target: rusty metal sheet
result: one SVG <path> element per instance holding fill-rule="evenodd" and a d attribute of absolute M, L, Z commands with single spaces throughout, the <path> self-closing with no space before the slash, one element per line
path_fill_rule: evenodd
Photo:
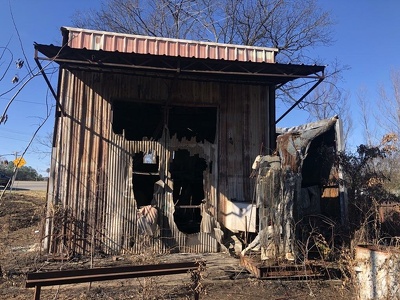
<path fill-rule="evenodd" d="M 314 266 L 310 264 L 299 265 L 288 263 L 287 264 L 283 263 L 279 265 L 268 265 L 261 261 L 257 258 L 246 256 L 240 256 L 240 265 L 247 269 L 247 270 L 257 278 L 262 279 L 282 279 L 321 278 L 326 276 L 325 269 L 327 268 L 319 266 Z"/>
<path fill-rule="evenodd" d="M 62 27 L 63 32 L 68 35 L 68 46 L 80 49 L 85 48 L 91 50 L 117 51 L 122 52 L 132 53 L 162 55 L 201 58 L 205 58 L 221 60 L 262 62 L 275 63 L 275 56 L 278 51 L 278 48 L 273 48 L 250 46 L 226 44 L 188 40 L 124 34 L 68 27 Z"/>
<path fill-rule="evenodd" d="M 120 279 L 155 276 L 159 276 L 185 273 L 191 270 L 196 270 L 199 266 L 199 262 L 182 262 L 178 263 L 170 263 L 146 265 L 141 265 L 97 268 L 76 270 L 69 270 L 45 272 L 33 273 L 28 273 L 27 275 L 26 288 L 35 287 L 36 285 L 45 286 L 58 285 L 75 283 L 79 283 L 97 281 L 102 281 Z"/>
<path fill-rule="evenodd" d="M 243 231 L 244 232 L 256 232 L 256 217 L 257 219 L 256 205 L 251 203 L 245 202 L 231 201 L 227 201 L 226 208 L 229 212 L 226 216 L 225 221 L 225 226 L 233 232 Z"/>
<path fill-rule="evenodd" d="M 127 252 L 140 253 L 147 249 L 159 254 L 170 250 L 188 252 L 219 252 L 218 240 L 222 238 L 222 229 L 215 224 L 224 225 L 226 215 L 233 211 L 227 209 L 226 198 L 250 202 L 255 184 L 254 179 L 250 178 L 250 168 L 253 158 L 258 155 L 264 139 L 268 121 L 267 117 L 269 88 L 265 86 L 225 84 L 217 84 L 213 82 L 176 81 L 168 79 L 119 74 L 99 73 L 62 69 L 59 91 L 61 105 L 64 111 L 58 114 L 55 145 L 52 157 L 52 181 L 49 197 L 49 216 L 46 228 L 47 238 L 46 242 L 52 253 L 87 253 L 97 248 L 109 254 Z M 159 221 L 159 231 L 146 240 L 138 231 L 137 208 L 133 193 L 132 157 L 135 153 L 153 150 L 160 155 L 160 177 L 167 185 L 171 184 L 169 169 L 169 162 L 174 152 L 183 147 L 193 155 L 198 155 L 210 163 L 210 168 L 204 174 L 204 195 L 207 200 L 207 211 L 212 217 L 209 224 L 203 223 L 204 231 L 194 234 L 184 234 L 174 227 L 170 200 L 172 193 L 156 194 L 155 201 L 160 210 Z M 112 105 L 113 98 L 154 103 L 163 103 L 169 98 L 173 104 L 194 107 L 218 107 L 218 143 L 203 142 L 198 144 L 195 140 L 166 135 L 167 139 L 135 141 L 126 140 L 123 133 L 115 133 L 111 126 L 113 114 Z M 62 226 L 62 221 L 68 222 L 68 226 Z M 52 214 L 57 208 L 57 214 Z"/>

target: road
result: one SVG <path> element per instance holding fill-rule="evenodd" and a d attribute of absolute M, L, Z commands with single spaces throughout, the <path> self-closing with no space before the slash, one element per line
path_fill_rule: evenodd
<path fill-rule="evenodd" d="M 15 181 L 13 187 L 13 189 L 20 190 L 29 190 L 46 191 L 47 189 L 47 181 Z"/>

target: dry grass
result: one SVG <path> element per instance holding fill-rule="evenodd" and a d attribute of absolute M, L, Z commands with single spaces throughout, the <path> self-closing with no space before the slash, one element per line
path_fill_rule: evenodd
<path fill-rule="evenodd" d="M 206 259 L 207 269 L 194 276 L 201 276 L 201 285 L 193 286 L 192 274 L 185 274 L 137 279 L 133 280 L 121 280 L 102 282 L 95 282 L 91 284 L 64 285 L 57 287 L 48 287 L 43 289 L 41 299 L 189 299 L 193 299 L 193 289 L 201 289 L 200 299 L 272 299 L 316 299 L 320 298 L 333 299 L 354 299 L 353 295 L 338 282 L 323 283 L 315 282 L 308 284 L 300 282 L 262 281 L 252 278 L 247 278 L 232 280 L 220 278 L 228 278 L 224 270 L 231 270 L 238 267 L 239 261 L 224 253 L 206 254 L 191 254 L 157 255 L 153 253 L 133 254 L 127 254 L 116 257 L 94 257 L 94 267 L 130 264 L 157 263 L 172 262 L 197 259 Z M 49 260 L 39 249 L 43 218 L 45 211 L 45 191 L 15 191 L 11 193 L 7 191 L 0 203 L 0 299 L 31 299 L 33 295 L 33 289 L 25 289 L 25 277 L 27 272 L 37 271 L 82 268 L 88 268 L 91 264 L 90 258 L 82 257 L 63 262 Z"/>

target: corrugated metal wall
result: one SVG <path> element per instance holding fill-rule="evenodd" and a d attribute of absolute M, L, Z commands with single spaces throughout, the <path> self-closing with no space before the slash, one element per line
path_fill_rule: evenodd
<path fill-rule="evenodd" d="M 50 220 L 47 231 L 50 236 L 50 251 L 63 253 L 70 252 L 104 251 L 108 253 L 118 253 L 122 251 L 142 252 L 147 246 L 157 253 L 175 250 L 187 252 L 205 252 L 218 250 L 218 240 L 222 233 L 219 224 L 224 224 L 224 216 L 230 212 L 226 210 L 226 202 L 232 199 L 252 201 L 254 184 L 249 177 L 253 158 L 261 152 L 261 145 L 266 143 L 267 127 L 268 87 L 209 82 L 181 81 L 174 79 L 92 72 L 62 70 L 59 91 L 62 110 L 56 120 L 56 139 L 52 160 L 52 184 L 48 200 Z M 128 141 L 121 135 L 113 134 L 111 124 L 112 118 L 111 99 L 160 103 L 168 102 L 175 105 L 202 106 L 215 106 L 219 109 L 216 140 L 214 144 L 208 142 L 196 143 L 195 139 L 189 141 L 164 135 L 159 141 Z M 169 171 L 169 164 L 173 150 L 186 149 L 212 163 L 212 170 L 208 169 L 204 172 L 204 189 L 207 202 L 203 207 L 202 232 L 195 234 L 185 234 L 179 231 L 173 221 L 172 183 Z M 136 202 L 133 195 L 132 168 L 132 156 L 140 151 L 145 152 L 150 149 L 155 150 L 160 156 L 160 178 L 165 185 L 156 192 L 156 203 L 159 210 L 159 231 L 155 236 L 146 238 L 138 234 Z"/>

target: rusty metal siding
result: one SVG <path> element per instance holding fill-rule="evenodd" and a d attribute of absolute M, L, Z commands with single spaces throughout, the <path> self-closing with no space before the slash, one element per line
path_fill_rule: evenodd
<path fill-rule="evenodd" d="M 84 48 L 91 50 L 117 51 L 122 52 L 174 56 L 216 59 L 274 63 L 275 63 L 275 56 L 279 49 L 273 48 L 249 46 L 226 44 L 176 39 L 114 33 L 84 29 L 67 27 L 62 27 L 62 29 L 68 36 L 68 46 L 79 49 Z"/>
<path fill-rule="evenodd" d="M 268 87 L 260 86 L 236 85 L 234 89 L 226 89 L 221 97 L 223 98 L 221 112 L 225 110 L 225 116 L 221 116 L 221 127 L 220 146 L 221 152 L 219 160 L 219 166 L 221 175 L 219 185 L 220 197 L 219 201 L 220 209 L 220 218 L 225 224 L 225 216 L 231 213 L 228 208 L 232 206 L 230 201 L 242 201 L 250 203 L 254 201 L 253 197 L 255 185 L 254 179 L 250 178 L 251 166 L 255 157 L 260 154 L 265 153 L 266 149 L 264 148 L 267 143 L 265 140 L 265 134 L 267 130 L 268 119 L 268 115 L 262 112 L 268 111 L 266 110 L 268 99 L 264 97 L 268 94 Z"/>
<path fill-rule="evenodd" d="M 117 253 L 124 251 L 141 252 L 149 247 L 155 252 L 164 252 L 175 250 L 190 252 L 218 251 L 218 221 L 224 224 L 223 214 L 229 213 L 224 202 L 234 198 L 251 201 L 253 185 L 249 176 L 253 157 L 259 154 L 268 121 L 264 113 L 266 105 L 264 96 L 268 87 L 213 83 L 209 82 L 175 81 L 171 79 L 62 70 L 60 90 L 60 101 L 64 110 L 57 119 L 56 150 L 52 158 L 54 170 L 54 184 L 51 189 L 50 202 L 54 205 L 52 230 L 48 230 L 53 236 L 53 250 L 59 252 L 70 251 L 82 253 L 99 249 L 108 253 Z M 172 185 L 169 168 L 172 152 L 181 148 L 187 149 L 192 154 L 198 154 L 214 165 L 204 176 L 204 187 L 208 212 L 214 225 L 204 224 L 208 231 L 195 234 L 186 234 L 179 231 L 173 221 L 173 209 L 172 192 L 157 192 L 155 199 L 159 211 L 159 233 L 153 237 L 144 238 L 137 230 L 137 208 L 133 193 L 132 171 L 132 156 L 141 151 L 156 150 L 160 159 L 160 177 L 166 185 Z M 160 103 L 167 101 L 174 104 L 197 106 L 215 106 L 219 109 L 216 140 L 214 144 L 207 142 L 197 143 L 195 139 L 190 140 L 164 137 L 157 141 L 128 141 L 123 136 L 112 132 L 111 123 L 112 118 L 111 99 L 119 99 Z M 61 214 L 59 221 L 54 213 L 57 209 Z M 230 144 L 230 137 L 235 142 Z"/>
<path fill-rule="evenodd" d="M 64 224 L 57 224 L 56 231 L 60 231 L 63 236 L 63 243 L 70 248 L 83 249 L 89 246 L 87 244 L 90 239 L 87 232 L 95 232 L 88 227 L 90 221 L 88 217 L 93 215 L 92 211 L 97 208 L 93 204 L 93 197 L 92 193 L 97 190 L 92 187 L 92 164 L 88 159 L 87 153 L 94 153 L 92 159 L 96 159 L 99 151 L 92 151 L 98 144 L 98 138 L 87 139 L 85 130 L 88 126 L 92 126 L 93 119 L 87 119 L 86 114 L 92 110 L 93 104 L 93 99 L 89 96 L 80 97 L 84 91 L 82 82 L 75 79 L 68 81 L 63 76 L 62 81 L 64 87 L 61 91 L 61 103 L 65 110 L 66 117 L 57 119 L 62 121 L 58 126 L 57 138 L 58 144 L 56 145 L 58 150 L 57 154 L 53 158 L 55 165 L 54 171 L 56 180 L 52 188 L 53 192 L 54 202 L 52 200 L 54 213 L 58 212 L 58 216 L 64 220 Z M 70 93 L 86 100 L 78 103 L 73 98 L 69 96 Z M 77 126 L 76 118 L 90 123 L 83 126 Z M 64 248 L 59 250 L 63 252 Z"/>

